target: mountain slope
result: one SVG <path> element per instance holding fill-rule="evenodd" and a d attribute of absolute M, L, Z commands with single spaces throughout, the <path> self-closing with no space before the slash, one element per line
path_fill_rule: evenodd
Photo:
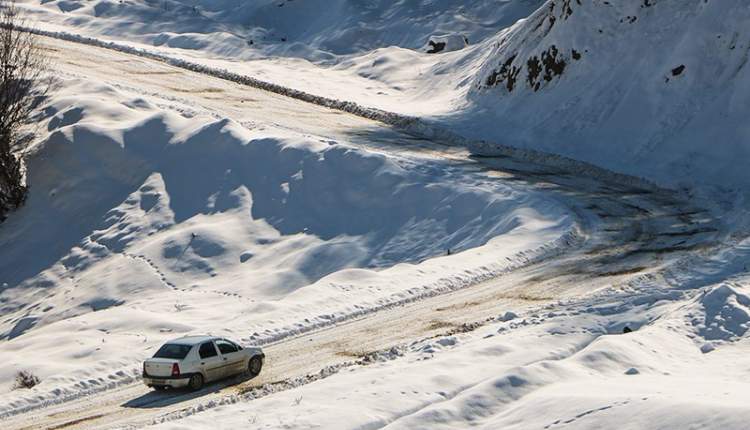
<path fill-rule="evenodd" d="M 746 120 L 750 107 L 750 69 L 747 64 L 750 47 L 750 35 L 745 31 L 750 25 L 750 6 L 743 0 L 711 0 L 610 2 L 597 0 L 549 0 L 545 6 L 509 31 L 485 43 L 487 54 L 468 94 L 469 110 L 455 114 L 464 133 L 480 138 L 492 137 L 503 143 L 555 152 L 592 162 L 617 170 L 674 183 L 703 181 L 718 184 L 741 185 L 750 181 L 740 160 L 750 157 L 750 124 Z"/>

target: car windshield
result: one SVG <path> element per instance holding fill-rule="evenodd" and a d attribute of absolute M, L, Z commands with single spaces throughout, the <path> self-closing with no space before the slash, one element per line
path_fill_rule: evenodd
<path fill-rule="evenodd" d="M 155 353 L 154 358 L 181 359 L 185 358 L 192 347 L 188 345 L 174 344 L 165 344 Z"/>

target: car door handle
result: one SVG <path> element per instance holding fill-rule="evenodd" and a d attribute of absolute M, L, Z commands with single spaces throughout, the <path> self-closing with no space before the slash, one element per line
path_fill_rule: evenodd
<path fill-rule="evenodd" d="M 201 362 L 201 365 L 205 365 L 205 362 Z"/>
<path fill-rule="evenodd" d="M 228 359 L 225 357 L 222 359 L 225 361 Z"/>

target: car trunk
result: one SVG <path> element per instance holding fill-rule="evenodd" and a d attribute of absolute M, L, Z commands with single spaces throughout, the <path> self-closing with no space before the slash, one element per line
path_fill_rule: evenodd
<path fill-rule="evenodd" d="M 145 361 L 144 366 L 145 372 L 148 376 L 153 377 L 170 377 L 172 373 L 173 364 L 180 362 L 174 359 L 160 358 L 152 358 Z"/>

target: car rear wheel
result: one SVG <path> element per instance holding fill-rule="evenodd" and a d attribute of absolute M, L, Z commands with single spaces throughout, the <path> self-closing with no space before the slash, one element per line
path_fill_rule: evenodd
<path fill-rule="evenodd" d="M 254 356 L 249 360 L 248 367 L 248 372 L 251 377 L 255 377 L 256 376 L 261 372 L 262 366 L 262 360 L 260 356 Z"/>
<path fill-rule="evenodd" d="M 203 385 L 204 381 L 203 377 L 201 374 L 197 373 L 197 374 L 192 375 L 189 381 L 189 387 L 190 389 L 195 391 L 200 389 Z"/>

